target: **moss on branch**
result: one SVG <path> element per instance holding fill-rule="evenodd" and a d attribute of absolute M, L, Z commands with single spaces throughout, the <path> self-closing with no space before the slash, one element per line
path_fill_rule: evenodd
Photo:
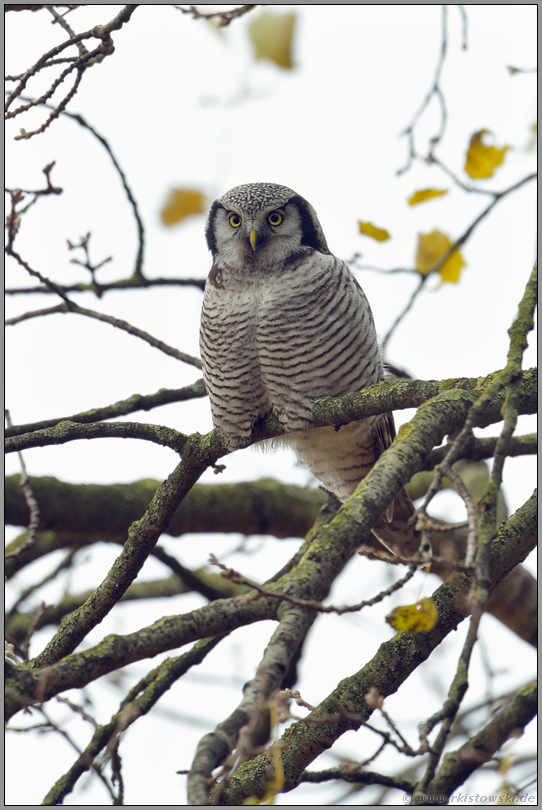
<path fill-rule="evenodd" d="M 430 400 L 455 398 L 458 405 L 456 417 L 451 423 L 449 432 L 461 426 L 469 407 L 500 372 L 496 372 L 486 378 L 462 378 L 440 381 L 413 381 L 397 380 L 385 381 L 376 386 L 338 398 L 330 398 L 315 405 L 313 413 L 313 427 L 332 425 L 338 427 L 364 417 L 396 410 L 419 407 Z M 138 423 L 104 423 L 88 425 L 66 421 L 52 427 L 8 438 L 5 442 L 6 452 L 14 452 L 36 447 L 60 444 L 75 440 L 101 438 L 128 438 L 141 439 L 164 445 L 181 454 L 187 438 L 184 434 L 163 426 Z M 531 369 L 523 374 L 520 385 L 519 414 L 531 414 L 537 412 L 537 369 Z M 209 465 L 228 453 L 226 442 L 214 431 L 206 436 L 192 435 L 191 440 L 199 443 L 200 452 L 208 455 Z M 271 413 L 254 433 L 249 444 L 284 434 L 284 428 Z M 500 391 L 491 401 L 479 421 L 478 426 L 483 427 L 502 420 L 501 408 L 504 403 L 504 395 Z"/>
<path fill-rule="evenodd" d="M 307 766 L 332 745 L 348 730 L 357 728 L 370 717 L 373 710 L 366 703 L 365 696 L 371 688 L 376 686 L 383 697 L 393 694 L 409 676 L 468 614 L 467 596 L 471 585 L 470 577 L 465 572 L 457 571 L 432 595 L 440 617 L 437 624 L 431 631 L 424 633 L 399 633 L 382 645 L 372 660 L 357 673 L 342 680 L 338 686 L 309 716 L 317 722 L 301 721 L 289 727 L 281 738 L 281 754 L 285 779 L 283 791 L 288 792 L 298 785 Z M 491 592 L 499 583 L 535 547 L 537 538 L 537 501 L 535 493 L 500 529 L 490 548 Z M 268 785 L 272 781 L 274 769 L 272 758 L 265 752 L 239 767 L 231 778 L 222 798 L 222 805 L 243 805 L 245 799 L 264 796 Z M 338 712 L 337 705 L 344 709 L 344 713 Z"/>
<path fill-rule="evenodd" d="M 270 534 L 280 538 L 305 536 L 327 496 L 320 490 L 314 490 L 269 479 L 261 479 L 257 481 L 228 484 L 198 484 L 193 487 L 172 519 L 167 533 L 174 538 L 186 533 L 213 532 L 237 532 L 247 534 Z M 126 530 L 133 521 L 142 515 L 159 486 L 159 481 L 146 479 L 129 484 L 101 485 L 70 484 L 51 477 L 35 478 L 30 478 L 33 491 L 40 502 L 41 520 L 40 528 L 61 532 L 97 533 L 104 541 L 124 540 Z M 6 477 L 6 523 L 23 526 L 28 523 L 28 510 L 18 487 L 18 475 Z"/>

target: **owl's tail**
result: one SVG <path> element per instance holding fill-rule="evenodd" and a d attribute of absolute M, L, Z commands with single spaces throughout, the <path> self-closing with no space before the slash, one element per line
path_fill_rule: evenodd
<path fill-rule="evenodd" d="M 344 426 L 337 432 L 331 426 L 286 434 L 281 441 L 294 448 L 300 461 L 306 464 L 327 489 L 343 502 L 354 492 L 358 484 L 370 471 L 381 454 L 393 442 L 394 428 L 391 413 L 356 421 Z M 404 488 L 378 521 L 372 531 L 381 543 L 394 555 L 414 565 L 421 541 L 421 535 L 410 522 L 415 516 L 415 508 Z M 430 558 L 430 549 L 424 549 L 422 562 Z"/>
<path fill-rule="evenodd" d="M 413 503 L 404 488 L 395 499 L 392 507 L 386 511 L 374 526 L 373 533 L 384 546 L 396 556 L 409 559 L 414 563 L 416 555 L 420 552 L 420 561 L 427 561 L 430 556 L 430 547 L 421 549 L 420 545 L 422 540 L 421 533 L 415 529 L 415 524 L 411 523 L 416 511 Z"/>

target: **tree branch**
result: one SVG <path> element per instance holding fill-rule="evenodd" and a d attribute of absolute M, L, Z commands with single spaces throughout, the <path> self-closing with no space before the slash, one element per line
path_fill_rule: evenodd
<path fill-rule="evenodd" d="M 364 417 L 407 408 L 414 408 L 431 403 L 440 411 L 438 438 L 432 446 L 438 446 L 445 435 L 462 427 L 470 406 L 482 389 L 494 379 L 498 372 L 485 378 L 464 378 L 441 381 L 412 381 L 400 380 L 386 381 L 376 386 L 338 398 L 330 398 L 316 404 L 313 411 L 313 428 L 331 425 L 338 427 Z M 73 440 L 108 437 L 141 438 L 170 447 L 180 453 L 187 437 L 176 431 L 163 427 L 134 423 L 87 425 L 64 422 L 52 429 L 47 429 L 6 439 L 5 452 L 14 452 L 35 447 L 66 443 Z M 536 370 L 532 369 L 523 374 L 521 385 L 522 394 L 519 405 L 519 414 L 535 413 L 537 406 Z M 254 432 L 247 446 L 263 440 L 285 434 L 284 428 L 271 413 Z M 500 409 L 505 396 L 497 393 L 477 422 L 477 426 L 482 427 L 501 421 Z M 207 449 L 209 466 L 228 453 L 226 442 L 214 431 L 205 437 L 206 441 L 212 441 L 213 450 Z M 424 455 L 424 464 L 432 447 Z"/>
<path fill-rule="evenodd" d="M 258 4 L 246 4 L 231 10 L 223 12 L 203 13 L 197 10 L 195 6 L 191 5 L 187 8 L 177 5 L 173 6 L 184 14 L 189 14 L 195 19 L 215 20 L 218 27 L 227 27 L 233 20 L 242 16 L 256 8 Z"/>
<path fill-rule="evenodd" d="M 77 549 L 99 541 L 123 543 L 130 524 L 143 514 L 160 482 L 146 481 L 108 486 L 68 484 L 53 478 L 31 478 L 31 485 L 42 508 L 42 527 L 49 529 L 38 534 L 36 545 L 18 558 L 6 560 L 5 575 L 9 578 L 31 562 L 60 548 Z M 174 515 L 168 529 L 168 535 L 176 537 L 186 533 L 211 532 L 234 532 L 246 535 L 265 534 L 280 538 L 305 536 L 326 500 L 325 492 L 267 481 L 233 484 L 195 485 Z M 527 642 L 537 646 L 537 582 L 526 569 L 518 565 L 489 600 L 487 610 Z M 444 580 L 449 577 L 465 557 L 466 530 L 456 529 L 445 533 L 433 531 L 430 536 L 434 554 L 431 571 Z M 191 584 L 177 577 L 166 580 L 132 585 L 122 599 L 153 598 L 183 593 L 192 589 Z M 9 476 L 5 484 L 7 523 L 24 526 L 28 521 L 28 512 L 17 485 L 17 476 Z M 35 628 L 58 623 L 60 619 L 82 605 L 91 596 L 90 592 L 65 597 L 58 604 L 50 607 L 38 620 Z M 194 588 L 202 593 L 202 583 L 213 592 L 212 598 L 223 598 L 248 589 L 234 586 L 222 577 L 202 571 L 191 573 L 200 583 Z M 11 611 L 6 630 L 15 643 L 21 642 L 34 616 Z M 24 534 L 7 547 L 8 552 L 24 544 Z"/>
<path fill-rule="evenodd" d="M 203 290 L 205 286 L 205 279 L 185 278 L 149 278 L 132 275 L 128 278 L 106 283 L 100 283 L 99 287 L 101 293 L 113 290 L 124 291 L 128 289 L 144 289 L 157 286 L 193 286 Z M 9 295 L 30 294 L 40 293 L 47 294 L 54 292 L 45 285 L 34 287 L 8 288 L 4 291 Z M 64 293 L 75 292 L 96 292 L 96 285 L 92 283 L 79 283 L 71 285 L 58 285 Z M 37 310 L 36 314 L 30 313 L 10 319 L 9 324 L 14 324 L 32 317 L 38 316 L 42 312 Z"/>
<path fill-rule="evenodd" d="M 475 461 L 493 458 L 499 437 L 478 438 L 473 436 L 466 446 L 462 448 L 460 459 L 461 458 Z M 524 455 L 536 455 L 538 451 L 538 445 L 537 434 L 533 433 L 520 436 L 512 436 L 507 455 L 510 457 L 518 457 Z M 449 447 L 445 446 L 433 450 L 427 460 L 424 469 L 429 470 L 434 469 L 445 457 Z"/>
<path fill-rule="evenodd" d="M 493 192 L 491 201 L 486 207 L 470 224 L 462 234 L 454 243 L 440 258 L 427 274 L 421 277 L 420 281 L 406 305 L 396 318 L 392 325 L 382 340 L 382 350 L 384 351 L 392 335 L 399 324 L 410 310 L 429 277 L 440 270 L 453 253 L 466 243 L 474 231 L 500 201 L 529 182 L 537 178 L 537 174 L 533 173 L 526 176 L 508 188 L 500 192 Z"/>
<path fill-rule="evenodd" d="M 59 286 L 54 284 L 54 291 L 64 299 L 64 303 L 50 308 L 29 312 L 15 318 L 6 320 L 5 325 L 13 325 L 29 318 L 60 313 L 64 314 L 73 313 L 81 315 L 107 323 L 132 335 L 140 338 L 164 353 L 199 369 L 201 368 L 201 361 L 174 348 L 155 338 L 148 333 L 133 326 L 125 321 L 106 314 L 84 308 L 67 299 L 65 294 Z M 27 266 L 14 251 L 8 251 L 8 253 L 21 261 L 28 271 Z M 37 271 L 30 271 L 35 275 Z"/>
<path fill-rule="evenodd" d="M 415 781 L 404 779 L 400 777 L 390 777 L 383 774 L 367 771 L 363 769 L 356 770 L 350 765 L 346 767 L 331 768 L 323 771 L 306 771 L 302 774 L 301 783 L 319 784 L 330 781 L 336 781 L 359 785 L 381 785 L 393 789 L 401 790 L 406 793 L 410 793 L 415 788 Z"/>
<path fill-rule="evenodd" d="M 319 754 L 328 749 L 347 730 L 359 727 L 372 713 L 363 696 L 375 685 L 384 698 L 395 692 L 408 677 L 468 614 L 467 595 L 471 586 L 470 578 L 466 573 L 457 571 L 432 596 L 440 618 L 435 628 L 427 633 L 399 633 L 382 645 L 373 659 L 357 673 L 341 681 L 337 688 L 312 712 L 308 719 L 294 724 L 283 733 L 281 755 L 284 772 L 284 793 L 297 786 L 305 769 Z M 491 546 L 491 591 L 535 547 L 537 531 L 536 496 L 534 495 L 499 530 L 496 540 Z M 267 752 L 240 766 L 231 779 L 222 798 L 222 805 L 240 805 L 251 796 L 262 797 L 273 777 L 273 761 Z M 309 721 L 330 716 L 334 702 L 344 708 L 345 714 L 336 713 L 336 722 L 317 723 Z M 355 723 L 347 718 L 353 715 L 359 718 Z"/>
<path fill-rule="evenodd" d="M 381 457 L 333 521 L 322 529 L 317 543 L 323 555 L 317 561 L 305 554 L 292 572 L 292 582 L 286 573 L 284 582 L 276 581 L 276 586 L 293 587 L 295 597 L 320 599 L 360 544 L 370 542 L 372 526 L 410 478 L 422 465 L 434 446 L 440 444 L 445 434 L 462 427 L 481 382 L 466 380 L 464 389 L 448 385 L 436 396 L 424 401 L 413 420 L 401 429 L 393 444 Z M 157 491 L 143 518 L 132 525 L 123 551 L 91 599 L 64 621 L 56 635 L 26 673 L 28 689 L 35 694 L 36 685 L 30 686 L 35 677 L 41 682 L 37 669 L 47 666 L 47 683 L 40 686 L 47 694 L 76 685 L 80 679 L 82 666 L 90 680 L 102 673 L 102 667 L 125 665 L 127 658 L 138 660 L 149 653 L 142 643 L 141 634 L 137 634 L 135 659 L 130 644 L 121 646 L 121 654 L 113 661 L 101 651 L 94 667 L 88 650 L 84 655 L 85 663 L 70 669 L 71 663 L 78 657 L 67 658 L 89 631 L 101 621 L 131 584 L 162 532 L 166 531 L 176 509 L 203 471 L 228 452 L 223 441 L 215 431 L 203 437 L 196 435 L 185 437 L 172 430 L 176 441 L 183 444 L 183 460 Z M 353 398 L 359 398 L 366 410 L 368 405 L 382 409 L 382 399 L 371 402 L 375 389 L 335 400 L 338 410 L 330 411 L 331 400 L 315 407 L 315 427 L 327 412 L 326 423 L 341 424 L 359 418 Z M 228 628 L 274 616 L 277 601 L 264 597 L 245 607 L 234 606 Z M 180 639 L 176 626 L 169 643 L 175 646 L 197 638 L 202 629 L 189 622 L 191 630 Z M 405 387 L 416 383 L 399 382 L 380 384 L 392 399 L 396 391 L 404 395 Z M 495 397 L 480 422 L 500 418 L 499 398 Z M 217 623 L 205 619 L 205 634 L 212 635 L 225 630 L 219 616 L 215 616 Z M 530 403 L 533 395 L 527 390 L 533 383 L 533 376 L 527 372 L 523 380 L 523 395 Z M 442 390 L 438 383 L 422 383 L 417 394 Z M 278 432 L 272 419 L 267 418 L 263 428 Z M 149 642 L 153 648 L 161 635 L 152 631 Z M 303 577 L 293 576 L 299 565 L 306 567 Z M 8 442 L 18 442 L 25 437 L 15 437 Z M 487 380 L 482 380 L 482 389 L 486 390 Z M 75 426 L 81 430 L 88 430 L 89 426 Z M 109 648 L 110 639 L 103 643 Z M 15 702 L 14 711 L 21 706 Z"/>
<path fill-rule="evenodd" d="M 42 802 L 45 806 L 61 804 L 63 800 L 73 789 L 80 776 L 89 770 L 96 757 L 123 731 L 127 729 L 136 719 L 148 713 L 160 698 L 167 692 L 170 687 L 192 667 L 202 662 L 206 656 L 225 636 L 221 635 L 214 638 L 205 639 L 196 643 L 192 649 L 180 656 L 162 663 L 148 674 L 135 686 L 121 703 L 118 711 L 106 725 L 98 726 L 91 741 L 83 753 L 65 775 L 58 780 Z"/>
<path fill-rule="evenodd" d="M 168 536 L 177 537 L 187 533 L 203 533 L 214 532 L 271 535 L 280 539 L 305 536 L 328 497 L 321 489 L 309 489 L 272 480 L 265 480 L 227 484 L 198 484 L 194 486 L 172 518 L 168 529 Z M 130 484 L 96 485 L 66 483 L 52 477 L 32 478 L 30 482 L 41 509 L 38 530 L 58 534 L 58 548 L 95 541 L 123 543 L 130 525 L 142 516 L 161 483 L 147 479 Z M 25 500 L 19 489 L 17 474 L 5 478 L 6 513 L 5 520 L 9 525 L 27 526 L 29 515 Z M 49 541 L 44 539 L 42 550 L 15 565 L 26 564 L 53 549 Z M 15 573 L 16 567 L 5 572 L 8 577 Z"/>
<path fill-rule="evenodd" d="M 535 682 L 519 690 L 511 704 L 489 722 L 483 729 L 460 748 L 445 755 L 439 773 L 428 785 L 427 794 L 431 796 L 450 796 L 455 789 L 465 782 L 468 777 L 484 763 L 489 762 L 502 745 L 512 736 L 516 736 L 534 717 L 537 711 L 537 683 Z M 437 803 L 446 805 L 447 801 L 441 801 Z"/>
<path fill-rule="evenodd" d="M 70 422 L 61 422 L 53 428 L 48 428 L 31 433 L 13 437 L 6 440 L 6 452 L 13 452 L 32 447 L 59 445 L 76 440 L 106 438 L 140 439 L 167 447 L 178 453 L 182 452 L 187 436 L 173 429 L 158 425 L 144 423 L 122 422 L 116 423 L 106 422 L 94 424 L 82 424 Z"/>
<path fill-rule="evenodd" d="M 42 55 L 34 65 L 24 73 L 18 84 L 8 96 L 5 103 L 6 118 L 12 118 L 51 97 L 56 89 L 72 70 L 76 69 L 80 80 L 84 70 L 114 52 L 114 46 L 111 37 L 112 32 L 121 28 L 130 18 L 138 5 L 126 5 L 114 18 L 104 25 L 98 25 L 89 31 L 73 36 Z M 40 98 L 28 104 L 24 104 L 13 111 L 9 111 L 11 104 L 24 90 L 30 78 L 34 76 L 56 56 L 67 48 L 91 38 L 100 38 L 100 43 L 96 49 L 90 52 L 87 51 L 73 61 L 70 65 Z M 20 137 L 27 138 L 42 131 L 58 116 L 73 93 L 70 91 L 61 104 L 56 107 L 56 114 L 52 113 L 48 120 L 36 131 L 29 133 L 23 131 Z"/>
<path fill-rule="evenodd" d="M 266 710 L 271 697 L 280 687 L 284 677 L 299 646 L 306 635 L 316 616 L 314 612 L 296 607 L 283 605 L 280 612 L 280 622 L 267 647 L 254 678 L 245 686 L 243 700 L 227 719 L 218 725 L 214 731 L 204 736 L 198 746 L 188 777 L 188 801 L 190 805 L 210 805 L 209 796 L 209 781 L 215 767 L 233 752 L 237 746 L 241 729 L 247 726 L 253 726 L 257 723 L 262 712 Z M 226 764 L 227 772 L 233 767 L 234 761 Z M 216 793 L 221 794 L 221 785 Z M 237 755 L 244 754 L 240 750 Z"/>
<path fill-rule="evenodd" d="M 10 437 L 20 435 L 55 426 L 62 422 L 70 422 L 87 424 L 99 422 L 109 418 L 113 418 L 140 411 L 149 411 L 160 406 L 206 396 L 207 394 L 202 378 L 190 385 L 179 389 L 162 389 L 156 393 L 147 395 L 134 394 L 125 400 L 121 400 L 109 406 L 90 409 L 85 412 L 69 416 L 50 419 L 27 424 L 10 426 L 5 431 L 5 437 Z"/>

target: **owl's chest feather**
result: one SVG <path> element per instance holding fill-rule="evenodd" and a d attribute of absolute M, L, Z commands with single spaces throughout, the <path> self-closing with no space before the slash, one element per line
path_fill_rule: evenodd
<path fill-rule="evenodd" d="M 274 333 L 276 338 L 284 328 L 289 332 L 292 326 L 300 327 L 300 320 L 305 312 L 309 315 L 312 302 L 306 278 L 301 278 L 295 268 L 278 273 L 273 273 L 255 270 L 243 277 L 226 269 L 214 268 L 209 278 L 205 293 L 203 312 L 205 319 L 227 330 L 223 337 L 236 343 L 240 339 L 245 343 L 249 342 L 256 351 L 260 341 L 267 339 L 269 331 Z"/>

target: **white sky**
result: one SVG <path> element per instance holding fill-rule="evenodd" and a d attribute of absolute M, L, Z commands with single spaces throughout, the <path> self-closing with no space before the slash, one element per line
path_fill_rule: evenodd
<path fill-rule="evenodd" d="M 344 259 L 361 250 L 364 262 L 387 268 L 413 265 L 417 233 L 440 229 L 456 239 L 485 206 L 487 198 L 453 189 L 446 198 L 411 209 L 405 201 L 416 188 L 452 186 L 438 169 L 419 165 L 398 179 L 396 172 L 406 160 L 406 139 L 399 138 L 431 84 L 440 47 L 440 6 L 405 5 L 267 6 L 267 11 L 297 10 L 294 72 L 252 60 L 246 32 L 252 16 L 236 21 L 221 34 L 165 5 L 140 6 L 127 26 L 113 35 L 116 53 L 87 72 L 70 110 L 81 113 L 110 143 L 138 201 L 146 229 L 146 275 L 205 277 L 211 264 L 203 236 L 203 216 L 166 231 L 159 223 L 159 210 L 173 185 L 203 188 L 211 200 L 236 184 L 264 180 L 293 187 L 316 207 L 331 250 Z M 462 250 L 467 266 L 460 283 L 425 292 L 390 342 L 388 360 L 422 379 L 485 375 L 505 365 L 509 328 L 535 258 L 535 189 L 532 183 L 499 204 Z M 98 141 L 64 117 L 29 142 L 12 140 L 21 125 L 28 130 L 44 119 L 42 110 L 7 125 L 7 187 L 40 188 L 42 167 L 56 159 L 52 179 L 65 193 L 39 201 L 24 219 L 16 247 L 31 266 L 58 282 L 89 281 L 86 273 L 71 262 L 65 243 L 91 231 L 91 258 L 115 257 L 97 276 L 103 282 L 131 274 L 137 246 L 134 223 L 117 175 Z M 200 374 L 112 327 L 74 315 L 54 315 L 8 328 L 6 340 L 6 404 L 15 423 L 65 416 L 127 397 L 191 383 Z M 461 50 L 461 21 L 455 5 L 448 8 L 449 42 L 442 83 L 448 109 L 447 133 L 438 154 L 462 178 L 464 154 L 473 131 L 492 130 L 497 144 L 513 147 L 495 178 L 479 185 L 502 190 L 534 170 L 535 152 L 525 150 L 536 115 L 535 76 L 510 76 L 505 65 L 532 68 L 536 57 L 536 5 L 468 5 L 469 50 Z M 66 481 L 102 483 L 166 477 L 176 463 L 172 451 L 137 441 L 100 440 L 29 451 L 24 455 L 30 475 L 54 475 Z M 312 637 L 301 687 L 312 704 L 324 697 L 338 679 L 358 669 L 387 634 L 380 622 L 390 606 L 355 619 L 322 618 Z M 185 352 L 197 355 L 201 291 L 178 288 L 108 293 L 102 300 L 73 295 L 78 304 L 123 318 Z M 139 780 L 137 757 L 129 754 L 143 733 L 166 734 L 156 719 L 147 718 L 123 743 L 129 803 L 184 803 L 184 779 L 173 772 L 188 765 L 200 728 L 170 745 L 145 746 L 149 775 L 159 769 L 159 779 Z M 43 12 L 7 14 L 6 66 L 11 75 L 25 70 L 48 48 L 65 38 Z M 22 790 L 17 764 L 31 743 L 20 735 L 10 736 L 12 776 L 8 805 L 39 803 L 51 781 L 66 770 L 74 759 L 64 743 L 45 738 L 56 760 Z M 532 651 L 488 617 L 487 649 L 498 675 L 495 690 L 522 683 L 532 668 Z M 412 276 L 357 273 L 371 304 L 379 333 L 384 336 L 417 282 Z M 247 450 L 230 456 L 222 481 L 254 479 L 267 476 L 304 484 L 311 479 L 285 451 L 271 456 Z M 446 690 L 463 635 L 460 630 L 388 704 L 395 718 L 419 701 L 419 686 L 440 677 Z M 218 650 L 205 666 L 249 678 L 269 628 L 241 630 L 221 660 Z M 211 430 L 210 408 L 204 399 L 128 416 L 129 421 L 153 421 L 187 432 Z M 166 614 L 200 605 L 197 597 L 172 603 L 122 608 L 95 632 L 94 641 L 107 632 L 128 632 Z M 165 701 L 190 707 L 190 713 L 221 720 L 238 701 L 238 690 L 216 687 L 211 696 L 175 689 Z M 512 460 L 505 470 L 505 493 L 512 512 L 531 494 L 536 472 L 534 458 Z M 298 546 L 295 541 L 273 544 L 273 556 L 233 557 L 248 575 L 262 578 Z M 364 574 L 378 590 L 374 569 L 360 560 L 345 573 L 336 602 L 357 601 Z M 184 541 L 181 557 L 184 564 L 204 563 L 210 550 L 221 556 L 238 541 L 196 538 L 192 548 Z M 121 6 L 90 5 L 67 17 L 78 32 L 111 19 Z M 353 633 L 340 666 L 324 668 L 317 657 L 348 625 Z M 70 579 L 71 590 L 88 587 L 104 574 L 115 550 L 106 549 L 91 570 Z M 53 296 L 9 297 L 7 317 L 57 303 Z M 358 235 L 357 219 L 370 220 L 392 232 L 393 239 L 384 246 Z M 339 789 L 318 787 L 283 797 L 282 804 L 333 800 Z M 72 804 L 109 803 L 98 782 L 67 800 Z M 109 686 L 99 692 L 104 721 L 114 711 L 121 696 Z M 419 150 L 438 125 L 434 105 L 419 126 Z M 35 283 L 8 260 L 5 279 L 8 287 Z M 441 495 L 442 516 L 461 519 L 464 511 L 450 496 Z M 536 338 L 532 335 L 524 366 L 536 365 Z M 535 430 L 535 417 L 520 418 L 518 433 Z M 424 696 L 433 711 L 442 699 L 436 692 Z M 19 472 L 17 458 L 7 457 L 7 473 Z M 365 757 L 357 736 L 350 755 Z M 419 713 L 415 711 L 409 728 L 413 741 Z M 39 81 L 27 88 L 31 95 L 44 89 Z M 410 417 L 408 412 L 395 414 L 398 425 Z M 510 669 L 511 660 L 525 662 L 518 671 Z M 143 576 L 164 575 L 150 566 Z M 43 736 L 35 754 L 44 757 Z M 233 103 L 246 90 L 250 100 Z M 346 737 L 338 750 L 349 751 Z M 201 481 L 218 480 L 208 472 Z"/>

